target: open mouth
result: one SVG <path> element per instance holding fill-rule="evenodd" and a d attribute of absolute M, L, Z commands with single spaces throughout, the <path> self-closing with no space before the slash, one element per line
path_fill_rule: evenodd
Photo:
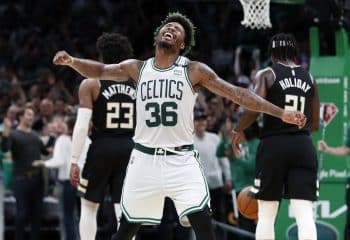
<path fill-rule="evenodd" d="M 163 34 L 163 38 L 167 40 L 173 40 L 174 38 L 173 34 L 170 33 L 170 32 L 166 32 Z"/>

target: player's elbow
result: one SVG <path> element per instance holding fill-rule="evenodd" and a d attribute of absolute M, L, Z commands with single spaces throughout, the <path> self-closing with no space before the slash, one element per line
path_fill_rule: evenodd
<path fill-rule="evenodd" d="M 319 121 L 315 121 L 311 123 L 310 128 L 310 133 L 313 133 L 318 131 L 319 129 Z"/>

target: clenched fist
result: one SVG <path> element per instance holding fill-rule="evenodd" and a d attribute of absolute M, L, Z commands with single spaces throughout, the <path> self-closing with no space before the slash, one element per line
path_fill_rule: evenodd
<path fill-rule="evenodd" d="M 73 63 L 74 59 L 73 57 L 69 55 L 66 51 L 62 50 L 62 51 L 57 52 L 54 57 L 53 59 L 53 63 L 57 65 L 69 65 Z"/>
<path fill-rule="evenodd" d="M 297 125 L 299 128 L 303 128 L 305 126 L 307 118 L 306 117 L 303 113 L 295 111 L 284 111 L 284 112 L 281 119 L 285 122 L 288 123 Z"/>
<path fill-rule="evenodd" d="M 71 164 L 70 175 L 70 180 L 71 184 L 75 187 L 77 187 L 80 181 L 80 169 L 78 165 L 74 163 Z"/>

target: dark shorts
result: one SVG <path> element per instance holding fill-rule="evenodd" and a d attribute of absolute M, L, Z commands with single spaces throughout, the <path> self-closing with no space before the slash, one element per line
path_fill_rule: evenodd
<path fill-rule="evenodd" d="M 262 139 L 258 148 L 256 163 L 256 177 L 254 184 L 257 198 L 263 200 L 278 201 L 282 198 L 292 199 L 299 199 L 315 201 L 318 196 L 318 187 L 317 176 L 318 164 L 316 152 L 310 136 L 303 134 L 285 134 L 287 135 L 270 136 Z"/>
<path fill-rule="evenodd" d="M 87 158 L 82 172 L 82 176 L 78 187 L 78 191 L 81 196 L 90 201 L 99 203 L 103 201 L 105 195 L 109 190 L 113 203 L 119 203 L 121 195 L 122 187 L 130 155 L 134 145 L 133 140 L 129 137 L 119 138 L 101 138 L 93 141 L 90 146 L 87 154 Z"/>

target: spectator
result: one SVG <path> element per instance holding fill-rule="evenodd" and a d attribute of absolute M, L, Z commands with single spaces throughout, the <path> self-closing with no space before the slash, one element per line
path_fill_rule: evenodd
<path fill-rule="evenodd" d="M 350 124 L 347 130 L 347 137 L 345 141 L 344 145 L 335 147 L 328 146 L 328 144 L 323 140 L 319 141 L 318 144 L 318 148 L 320 151 L 330 155 L 339 156 L 339 157 L 344 156 L 349 156 L 350 154 Z M 344 231 L 344 238 L 345 240 L 349 240 L 350 238 L 350 177 L 348 177 L 347 180 L 346 191 L 346 195 L 345 200 L 347 208 L 346 217 L 346 223 Z"/>
<path fill-rule="evenodd" d="M 57 123 L 58 132 L 60 133 L 55 143 L 53 153 L 53 157 L 46 161 L 42 160 L 38 160 L 34 161 L 32 165 L 36 167 L 59 168 L 58 179 L 62 187 L 61 194 L 61 199 L 63 211 L 63 219 L 64 235 L 66 240 L 73 240 L 77 239 L 77 227 L 75 223 L 76 195 L 76 190 L 70 183 L 69 177 L 70 167 L 70 160 L 72 143 L 71 138 L 72 133 L 75 121 L 75 118 L 69 117 L 65 121 L 61 121 Z M 85 159 L 89 144 L 91 142 L 89 138 L 87 138 L 81 158 Z"/>
<path fill-rule="evenodd" d="M 44 187 L 41 168 L 32 167 L 32 163 L 35 159 L 39 159 L 41 153 L 47 154 L 47 152 L 44 145 L 37 134 L 31 128 L 34 118 L 34 111 L 30 107 L 26 107 L 20 110 L 19 110 L 17 115 L 19 123 L 15 130 L 11 130 L 11 124 L 9 119 L 5 118 L 3 123 L 4 127 L 2 135 L 3 139 L 2 144 L 2 151 L 11 151 L 13 164 L 13 180 L 14 192 L 16 200 L 16 215 L 15 240 L 25 240 L 24 235 L 26 222 L 30 221 L 31 228 L 30 235 L 30 240 L 36 240 L 40 239 L 40 223 L 42 211 L 42 204 L 44 191 Z"/>
<path fill-rule="evenodd" d="M 10 127 L 11 129 L 15 129 L 17 126 L 18 125 L 17 114 L 19 110 L 18 106 L 14 104 L 12 105 L 8 108 L 6 115 L 6 117 L 10 122 Z"/>
<path fill-rule="evenodd" d="M 33 125 L 33 129 L 39 132 L 41 132 L 44 126 L 45 125 L 52 121 L 54 116 L 54 108 L 52 100 L 45 98 L 40 103 L 40 116 L 38 120 L 37 119 Z"/>
<path fill-rule="evenodd" d="M 235 192 L 237 196 L 243 188 L 248 186 L 253 185 L 255 176 L 255 158 L 259 142 L 258 138 L 260 129 L 256 121 L 253 125 L 245 130 L 244 131 L 241 147 L 242 151 L 240 155 L 235 156 L 232 150 L 231 139 L 231 133 L 233 128 L 232 123 L 227 125 L 226 131 L 224 133 L 217 152 L 218 157 L 226 156 L 230 159 L 231 171 Z M 249 231 L 253 233 L 255 232 L 256 224 L 254 221 L 246 218 L 240 214 L 238 219 L 234 219 L 238 222 L 238 226 L 243 229 Z M 247 239 L 245 238 L 237 238 L 240 239 Z M 233 204 L 231 201 L 231 206 Z"/>
<path fill-rule="evenodd" d="M 229 162 L 226 156 L 217 157 L 216 153 L 220 140 L 219 136 L 214 133 L 206 132 L 207 124 L 207 116 L 203 110 L 196 110 L 194 113 L 194 127 L 195 131 L 194 142 L 195 149 L 197 149 L 200 155 L 200 159 L 209 188 L 211 200 L 211 206 L 213 213 L 213 218 L 221 222 L 225 222 L 226 211 L 224 207 L 225 205 L 226 194 L 232 187 L 232 182 Z M 225 234 L 221 229 L 216 229 L 216 233 L 217 239 L 226 239 Z"/>

